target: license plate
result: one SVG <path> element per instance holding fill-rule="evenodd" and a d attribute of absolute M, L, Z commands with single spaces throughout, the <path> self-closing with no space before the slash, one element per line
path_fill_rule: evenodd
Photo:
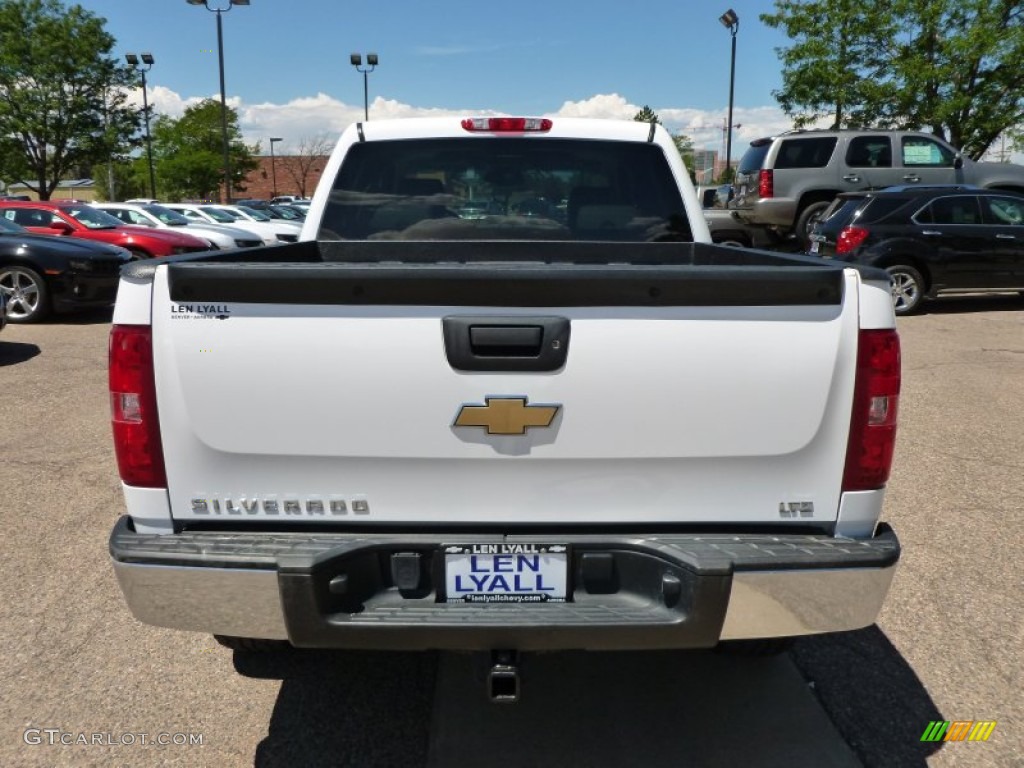
<path fill-rule="evenodd" d="M 446 602 L 493 603 L 566 602 L 567 592 L 568 551 L 566 545 L 550 544 L 486 544 L 452 545 L 443 547 L 445 566 Z"/>

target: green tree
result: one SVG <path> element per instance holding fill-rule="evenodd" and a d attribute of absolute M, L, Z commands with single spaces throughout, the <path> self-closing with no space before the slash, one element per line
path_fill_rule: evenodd
<path fill-rule="evenodd" d="M 149 184 L 148 166 L 145 155 L 129 159 L 120 158 L 111 162 L 94 166 L 92 175 L 95 183 L 97 199 L 109 201 L 148 197 L 150 193 Z"/>
<path fill-rule="evenodd" d="M 692 138 L 681 133 L 671 136 L 674 143 L 687 168 L 692 171 L 694 151 Z M 655 111 L 645 104 L 644 107 L 634 115 L 633 120 L 640 122 L 662 124 L 658 115 Z"/>
<path fill-rule="evenodd" d="M 762 21 L 787 33 L 793 45 L 777 50 L 783 65 L 783 87 L 773 95 L 800 126 L 831 116 L 833 127 L 880 127 L 928 129 L 952 143 L 973 158 L 980 158 L 1002 132 L 1024 121 L 1024 11 L 1019 0 L 841 0 L 803 2 L 776 0 L 776 13 L 761 15 Z"/>
<path fill-rule="evenodd" d="M 182 116 L 176 119 L 165 115 L 158 117 L 152 127 L 153 153 L 160 198 L 172 200 L 185 198 L 219 199 L 223 178 L 223 151 L 220 101 L 207 99 L 187 108 Z M 258 145 L 248 146 L 242 141 L 236 110 L 229 107 L 227 111 L 229 150 L 232 178 L 232 193 L 245 191 L 240 182 L 259 164 L 255 157 L 259 150 Z"/>
<path fill-rule="evenodd" d="M 983 155 L 1002 133 L 1024 122 L 1024 8 L 1019 0 L 897 0 L 892 11 L 909 19 L 895 62 L 895 78 L 901 85 L 896 100 L 880 109 L 881 118 L 889 124 L 928 128 L 976 159 Z"/>
<path fill-rule="evenodd" d="M 862 112 L 865 105 L 884 98 L 890 89 L 889 78 L 897 26 L 892 14 L 878 8 L 876 0 L 813 0 L 807 3 L 796 0 L 777 0 L 775 14 L 761 14 L 761 20 L 769 26 L 782 29 L 793 42 L 788 48 L 775 49 L 783 65 L 783 87 L 772 93 L 787 114 L 793 116 L 797 127 L 815 123 L 830 116 L 833 129 L 861 124 L 865 118 Z"/>
<path fill-rule="evenodd" d="M 694 148 L 692 138 L 682 133 L 673 135 L 673 141 L 687 168 L 692 173 L 694 169 Z"/>
<path fill-rule="evenodd" d="M 635 121 L 648 123 L 652 122 L 660 124 L 661 122 L 659 117 L 649 106 L 645 105 L 633 118 Z"/>
<path fill-rule="evenodd" d="M 0 137 L 0 177 L 24 183 L 43 199 L 48 199 L 63 177 L 77 169 L 103 163 L 131 148 L 130 137 L 137 128 L 137 113 L 125 105 L 125 88 L 131 84 L 134 75 L 109 54 L 116 40 L 104 30 L 105 20 L 77 5 L 65 6 L 58 0 L 0 0 Z"/>

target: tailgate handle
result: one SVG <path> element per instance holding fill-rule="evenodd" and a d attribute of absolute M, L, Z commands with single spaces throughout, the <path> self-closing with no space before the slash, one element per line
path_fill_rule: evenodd
<path fill-rule="evenodd" d="M 548 372 L 558 370 L 565 365 L 570 333 L 570 324 L 568 318 L 553 316 L 510 317 L 492 316 L 449 316 L 442 319 L 442 325 L 446 356 L 452 369 L 466 371 L 503 371 Z"/>
<path fill-rule="evenodd" d="M 474 354 L 481 357 L 499 357 L 503 356 L 516 357 L 535 357 L 539 355 L 543 336 L 543 328 L 539 326 L 504 326 L 484 325 L 482 326 L 470 326 L 469 331 L 471 348 Z"/>

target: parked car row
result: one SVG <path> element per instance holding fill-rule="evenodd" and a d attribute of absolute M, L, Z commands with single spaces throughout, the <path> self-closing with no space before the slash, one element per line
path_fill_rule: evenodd
<path fill-rule="evenodd" d="M 167 208 L 184 216 L 188 221 L 204 224 L 216 224 L 242 227 L 258 235 L 266 245 L 297 241 L 301 227 L 299 223 L 273 219 L 261 212 L 244 206 L 236 205 L 192 204 L 174 203 L 165 205 Z"/>
<path fill-rule="evenodd" d="M 164 206 L 155 204 L 105 203 L 95 203 L 95 207 L 117 218 L 127 224 L 142 226 L 163 230 L 173 230 L 199 237 L 209 242 L 211 249 L 228 249 L 260 246 L 264 243 L 261 238 L 251 231 L 230 226 L 203 222 L 190 222 L 188 218 Z"/>
<path fill-rule="evenodd" d="M 75 201 L 34 201 L 0 200 L 0 292 L 5 308 L 5 321 L 24 323 L 39 321 L 54 312 L 113 304 L 121 266 L 133 259 L 144 259 L 211 250 L 251 247 L 297 241 L 301 223 L 272 219 L 263 213 L 238 206 L 163 206 L 149 202 L 88 204 Z"/>
<path fill-rule="evenodd" d="M 131 261 L 133 257 L 130 251 L 122 247 L 80 238 L 33 234 L 6 217 L 7 210 L 0 210 L 0 294 L 6 307 L 6 320 L 15 323 L 26 323 L 41 320 L 51 313 L 95 306 L 109 306 L 114 302 L 121 266 Z"/>
<path fill-rule="evenodd" d="M 52 312 L 113 303 L 120 265 L 134 258 L 148 258 L 213 249 L 241 248 L 297 241 L 302 221 L 285 218 L 270 202 L 257 209 L 248 205 L 48 202 L 0 200 L 0 299 L 5 305 L 7 322 L 34 322 Z M 1024 194 L 963 184 L 923 184 L 918 181 L 897 186 L 838 193 L 808 221 L 807 254 L 881 267 L 890 273 L 895 311 L 902 315 L 919 310 L 923 301 L 949 293 L 1005 291 L 1024 292 Z M 705 216 L 714 242 L 744 247 L 770 247 L 773 241 L 766 226 L 755 224 L 742 207 L 721 208 L 722 189 L 708 188 Z M 851 150 L 865 146 L 852 131 L 845 140 L 848 164 Z M 865 142 L 881 154 L 881 163 L 890 158 L 882 144 Z M 750 201 L 741 176 L 738 197 Z M 774 149 L 776 168 L 785 140 Z M 1001 178 L 1010 178 L 1016 166 L 1005 167 Z M 942 144 L 928 150 L 944 157 Z M 799 153 L 811 152 L 802 144 Z M 762 195 L 759 205 L 771 198 Z"/>

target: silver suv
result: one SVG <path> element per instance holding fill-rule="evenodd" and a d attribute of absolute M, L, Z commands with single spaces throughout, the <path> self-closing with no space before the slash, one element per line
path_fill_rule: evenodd
<path fill-rule="evenodd" d="M 1024 193 L 1024 167 L 1006 163 L 974 162 L 934 135 L 918 132 L 890 130 L 797 130 L 753 141 L 740 161 L 736 177 L 736 195 L 729 205 L 744 221 L 766 227 L 781 235 L 793 232 L 806 245 L 813 227 L 838 193 L 882 188 L 895 185 L 965 184 Z"/>

